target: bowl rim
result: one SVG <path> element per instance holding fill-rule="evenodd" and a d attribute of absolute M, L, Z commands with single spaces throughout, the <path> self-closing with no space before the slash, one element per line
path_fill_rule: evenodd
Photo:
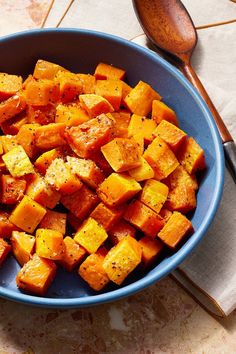
<path fill-rule="evenodd" d="M 224 181 L 224 156 L 222 144 L 218 129 L 206 104 L 196 90 L 179 71 L 156 53 L 135 43 L 123 38 L 110 34 L 92 30 L 73 28 L 47 28 L 45 29 L 36 29 L 23 31 L 0 37 L 0 43 L 20 37 L 29 37 L 64 32 L 62 33 L 85 35 L 92 37 L 99 37 L 104 39 L 111 40 L 119 44 L 134 48 L 138 52 L 146 55 L 158 62 L 166 70 L 179 81 L 180 81 L 201 108 L 208 122 L 216 152 L 216 172 L 215 191 L 211 206 L 198 230 L 192 235 L 187 244 L 185 243 L 175 255 L 164 267 L 130 284 L 118 289 L 105 293 L 75 298 L 57 298 L 39 297 L 19 292 L 0 286 L 0 296 L 4 298 L 29 305 L 52 308 L 75 308 L 91 306 L 118 300 L 136 293 L 150 286 L 167 275 L 177 267 L 194 249 L 204 236 L 214 217 L 218 208 L 222 196 Z"/>

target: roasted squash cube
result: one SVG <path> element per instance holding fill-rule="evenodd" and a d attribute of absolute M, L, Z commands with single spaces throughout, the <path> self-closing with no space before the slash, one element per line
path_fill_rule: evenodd
<path fill-rule="evenodd" d="M 104 253 L 99 250 L 94 254 L 92 254 L 88 256 L 85 260 L 80 266 L 78 270 L 78 274 L 83 278 L 93 290 L 99 291 L 105 287 L 105 286 L 109 281 L 109 279 L 104 269 L 103 268 L 103 263 L 105 255 Z"/>
<path fill-rule="evenodd" d="M 111 244 L 115 245 L 127 236 L 134 237 L 135 239 L 135 235 L 136 231 L 135 228 L 122 219 L 121 218 L 109 231 L 109 240 L 113 243 Z"/>
<path fill-rule="evenodd" d="M 103 63 L 102 62 L 98 64 L 95 70 L 95 77 L 97 80 L 102 79 L 100 80 L 111 79 L 118 79 L 123 80 L 125 76 L 125 72 L 124 70 L 109 64 Z"/>
<path fill-rule="evenodd" d="M 166 221 L 169 220 L 170 216 L 171 218 L 172 213 L 173 212 L 167 209 L 168 208 L 163 207 L 160 211 L 159 215 Z"/>
<path fill-rule="evenodd" d="M 2 153 L 6 153 L 10 151 L 19 145 L 17 141 L 16 136 L 8 135 L 2 135 L 4 136 L 0 136 L 1 146 L 3 151 L 2 152 Z"/>
<path fill-rule="evenodd" d="M 117 111 L 120 107 L 122 96 L 122 82 L 119 80 L 112 79 L 108 79 L 106 80 L 97 80 L 96 83 L 95 91 L 96 95 L 102 96 L 103 97 L 111 104 L 115 111 Z"/>
<path fill-rule="evenodd" d="M 12 75 L 5 73 L 0 73 L 0 101 L 6 100 L 7 99 L 17 93 L 22 87 L 22 77 L 20 76 Z"/>
<path fill-rule="evenodd" d="M 26 106 L 25 98 L 21 95 L 17 94 L 0 103 L 0 123 L 2 123 L 15 116 L 24 110 Z"/>
<path fill-rule="evenodd" d="M 205 160 L 204 151 L 195 140 L 194 138 L 190 137 L 184 142 L 179 152 L 178 157 L 180 164 L 186 169 L 189 174 L 195 173 L 196 171 L 204 169 L 206 166 Z"/>
<path fill-rule="evenodd" d="M 162 250 L 164 246 L 163 242 L 157 239 L 151 239 L 150 237 L 144 236 L 138 241 L 142 249 L 142 262 L 143 268 L 147 268 L 151 266 L 156 261 Z"/>
<path fill-rule="evenodd" d="M 175 211 L 158 234 L 158 236 L 167 246 L 171 248 L 175 248 L 185 235 L 192 230 L 192 225 L 191 221 L 186 218 L 185 216 L 180 213 L 176 211 Z"/>
<path fill-rule="evenodd" d="M 113 173 L 103 181 L 97 190 L 98 195 L 104 203 L 111 207 L 119 205 L 125 202 L 130 199 L 142 189 L 139 183 L 135 181 L 132 177 L 122 174 Z"/>
<path fill-rule="evenodd" d="M 168 185 L 170 189 L 173 189 L 180 185 L 184 185 L 188 186 L 193 189 L 196 190 L 198 189 L 198 185 L 197 180 L 195 175 L 189 175 L 189 174 L 182 165 L 179 165 L 163 182 Z"/>
<path fill-rule="evenodd" d="M 55 230 L 59 232 L 64 235 L 66 231 L 66 220 L 67 216 L 66 213 L 63 213 L 50 210 L 47 210 L 47 212 L 44 217 L 41 221 L 39 225 L 40 228 L 45 229 Z"/>
<path fill-rule="evenodd" d="M 104 113 L 96 118 L 92 119 L 87 122 L 80 125 L 76 127 L 66 127 L 65 135 L 69 145 L 76 154 L 81 157 L 88 158 L 94 153 L 100 150 L 101 147 L 113 139 L 114 121 L 108 118 Z"/>
<path fill-rule="evenodd" d="M 37 149 L 35 145 L 35 132 L 36 130 L 39 126 L 39 124 L 26 124 L 22 126 L 16 136 L 17 143 L 22 146 L 29 157 L 29 158 L 33 158 L 35 155 L 37 151 Z"/>
<path fill-rule="evenodd" d="M 141 165 L 128 171 L 130 176 L 139 182 L 142 181 L 153 178 L 154 176 L 154 172 L 152 168 L 145 159 L 141 156 L 140 159 Z"/>
<path fill-rule="evenodd" d="M 21 177 L 28 174 L 33 173 L 34 173 L 34 168 L 32 164 L 23 147 L 19 145 L 8 152 L 2 156 L 2 158 L 8 170 L 13 177 Z"/>
<path fill-rule="evenodd" d="M 18 228 L 11 222 L 10 222 L 9 218 L 9 214 L 6 212 L 0 211 L 0 238 L 7 238 L 11 237 L 12 233 L 12 231 L 18 230 Z"/>
<path fill-rule="evenodd" d="M 134 113 L 131 117 L 128 129 L 128 135 L 129 137 L 138 135 L 142 137 L 143 138 L 145 143 L 148 144 L 154 139 L 153 133 L 156 129 L 157 125 L 154 120 L 146 118 L 146 117 L 135 114 Z"/>
<path fill-rule="evenodd" d="M 56 274 L 56 266 L 54 262 L 50 260 L 39 257 L 37 254 L 34 254 L 31 260 L 28 261 L 19 272 L 17 275 L 16 280 L 17 285 L 20 289 L 30 293 L 34 293 L 34 294 L 43 296 L 47 291 L 53 280 Z"/>
<path fill-rule="evenodd" d="M 176 153 L 179 149 L 185 140 L 187 136 L 187 134 L 183 131 L 171 123 L 165 120 L 162 120 L 155 130 L 153 132 L 153 136 L 156 137 L 158 136 L 164 140 L 171 148 L 174 153 Z"/>
<path fill-rule="evenodd" d="M 156 213 L 151 209 L 138 200 L 134 200 L 128 207 L 124 215 L 124 219 L 140 230 L 147 236 L 153 238 L 154 238 L 158 235 L 157 234 L 161 229 L 164 225 L 164 220 Z"/>
<path fill-rule="evenodd" d="M 123 138 L 116 138 L 111 141 L 102 147 L 101 150 L 104 156 L 113 169 L 117 172 L 123 172 L 136 167 L 140 166 L 141 162 L 140 161 L 140 156 L 139 149 L 138 145 L 135 140 L 131 139 Z"/>
<path fill-rule="evenodd" d="M 183 213 L 184 214 L 195 209 L 196 207 L 196 199 L 195 190 L 190 187 L 187 185 L 182 184 L 176 187 L 169 192 L 168 199 L 165 205 L 168 209 L 172 211 L 175 210 Z"/>
<path fill-rule="evenodd" d="M 66 165 L 70 168 L 71 172 L 76 175 L 84 182 L 92 188 L 95 189 L 102 183 L 105 178 L 104 174 L 102 172 L 98 166 L 96 165 L 94 161 L 86 159 L 81 159 L 73 157 L 68 156 Z"/>
<path fill-rule="evenodd" d="M 81 221 L 90 214 L 90 213 L 95 207 L 99 202 L 99 199 L 96 193 L 92 191 L 87 187 L 84 184 L 78 191 L 72 194 L 67 195 L 63 195 L 61 198 L 61 203 L 75 215 Z"/>
<path fill-rule="evenodd" d="M 165 178 L 171 173 L 172 173 L 179 164 L 178 160 L 177 159 L 172 151 L 168 146 L 166 142 L 164 142 L 161 138 L 157 137 L 153 141 L 147 148 L 143 156 L 153 169 L 155 173 L 155 179 L 160 180 Z"/>
<path fill-rule="evenodd" d="M 55 117 L 56 111 L 55 104 L 49 103 L 48 105 L 42 106 L 27 105 L 26 111 L 27 123 L 45 125 L 56 122 L 55 121 Z"/>
<path fill-rule="evenodd" d="M 85 110 L 78 104 L 72 103 L 67 105 L 63 104 L 59 104 L 56 108 L 56 112 L 55 123 L 63 123 L 67 125 L 65 126 L 76 126 L 85 122 L 89 120 L 89 117 Z"/>
<path fill-rule="evenodd" d="M 28 180 L 28 185 L 26 191 L 26 195 L 27 195 L 32 199 L 41 205 L 48 208 L 52 209 L 56 206 L 60 199 L 61 195 L 59 192 L 55 191 L 52 187 L 48 185 L 44 179 L 44 178 L 37 174 L 33 174 Z"/>
<path fill-rule="evenodd" d="M 46 150 L 52 149 L 61 146 L 66 145 L 66 141 L 64 137 L 64 134 L 66 125 L 63 123 L 50 123 L 52 124 L 45 125 L 40 127 L 36 129 L 35 134 L 35 144 L 39 149 Z"/>
<path fill-rule="evenodd" d="M 11 222 L 18 227 L 27 232 L 32 233 L 33 233 L 36 228 L 46 213 L 46 209 L 36 202 L 31 199 L 30 197 L 26 196 L 24 196 L 24 197 L 12 212 L 9 218 L 10 222 Z"/>
<path fill-rule="evenodd" d="M 17 115 L 5 121 L 0 125 L 2 130 L 4 134 L 9 135 L 16 135 L 19 131 L 19 130 L 23 125 L 28 123 L 28 120 L 25 112 L 23 111 Z"/>
<path fill-rule="evenodd" d="M 67 103 L 73 101 L 78 95 L 82 93 L 83 87 L 81 81 L 77 75 L 71 72 L 67 71 L 58 71 L 57 75 L 56 73 L 55 81 L 59 83 L 60 91 L 60 96 L 61 100 L 63 103 Z"/>
<path fill-rule="evenodd" d="M 94 118 L 98 116 L 99 115 L 113 112 L 114 110 L 113 106 L 109 103 L 110 102 L 101 96 L 93 94 L 83 94 L 79 96 L 80 102 L 82 106 L 86 111 L 88 114 L 90 118 Z"/>
<path fill-rule="evenodd" d="M 125 97 L 124 102 L 126 106 L 131 112 L 141 116 L 146 116 L 151 112 L 153 100 L 157 99 L 157 100 L 161 99 L 161 96 L 148 84 L 142 81 L 138 81 L 140 82 L 131 90 L 129 94 Z"/>
<path fill-rule="evenodd" d="M 64 161 L 60 158 L 56 158 L 56 159 L 52 161 L 46 172 L 45 179 L 46 182 L 51 186 L 58 191 L 62 193 L 67 194 L 73 193 L 77 191 L 82 187 L 82 182 L 79 180 L 80 179 L 70 172 L 70 170 Z"/>
<path fill-rule="evenodd" d="M 142 251 L 141 247 L 138 242 L 133 237 L 128 236 L 123 239 L 107 253 L 103 262 L 103 267 L 108 276 L 110 280 L 119 285 L 123 282 L 128 275 L 139 265 L 141 261 Z"/>
<path fill-rule="evenodd" d="M 174 111 L 164 103 L 159 100 L 153 100 L 152 105 L 152 119 L 158 124 L 163 120 L 164 120 L 168 121 L 176 126 L 179 126 L 178 121 L 178 120 Z"/>
<path fill-rule="evenodd" d="M 115 130 L 114 135 L 115 137 L 126 138 L 128 137 L 128 128 L 130 120 L 130 113 L 124 110 L 119 110 L 121 111 L 111 113 L 111 114 L 115 121 L 114 132 Z"/>
<path fill-rule="evenodd" d="M 77 265 L 81 263 L 87 253 L 85 249 L 74 241 L 75 240 L 68 236 L 67 235 L 64 239 L 65 249 L 62 259 L 57 262 L 69 272 L 71 272 Z"/>
<path fill-rule="evenodd" d="M 38 157 L 34 164 L 34 165 L 41 174 L 45 175 L 47 168 L 49 167 L 53 160 L 59 157 L 61 157 L 61 153 L 59 149 L 52 149 L 50 150 L 45 152 Z"/>
<path fill-rule="evenodd" d="M 112 226 L 119 220 L 122 215 L 124 211 L 124 207 L 123 206 L 116 208 L 108 208 L 105 204 L 101 203 L 100 202 L 90 215 L 92 218 L 96 220 L 99 224 L 103 226 L 106 231 L 109 231 Z"/>
<path fill-rule="evenodd" d="M 85 94 L 91 94 L 95 92 L 95 87 L 96 81 L 95 76 L 88 74 L 78 73 L 77 76 L 80 80 L 82 85 L 82 93 Z"/>
<path fill-rule="evenodd" d="M 11 250 L 11 247 L 4 239 L 0 238 L 0 267 L 5 260 L 7 256 Z"/>
<path fill-rule="evenodd" d="M 10 175 L 3 175 L 0 177 L 1 179 L 1 194 L 2 192 L 1 201 L 2 203 L 12 205 L 10 204 L 15 204 L 23 198 L 26 187 L 26 182 L 24 179 L 20 178 L 15 178 Z"/>
<path fill-rule="evenodd" d="M 36 252 L 38 256 L 49 259 L 54 260 L 58 260 L 62 259 L 65 250 L 65 246 L 63 240 L 63 234 L 58 231 L 49 229 L 39 228 L 36 231 Z"/>
<path fill-rule="evenodd" d="M 58 72 L 61 71 L 67 71 L 63 67 L 59 65 L 45 60 L 39 59 L 36 64 L 34 70 L 33 76 L 37 79 L 46 79 L 53 80 Z"/>
<path fill-rule="evenodd" d="M 155 180 L 151 179 L 146 181 L 141 194 L 140 198 L 141 202 L 142 202 L 153 210 L 157 213 L 159 213 L 164 204 L 167 199 L 169 189 L 165 184 Z"/>
<path fill-rule="evenodd" d="M 74 237 L 75 242 L 76 242 L 86 249 L 89 253 L 95 253 L 107 238 L 108 236 L 103 226 L 99 224 L 96 220 L 90 217 L 81 225 L 81 226 L 76 233 Z"/>
<path fill-rule="evenodd" d="M 21 266 L 22 266 L 30 260 L 32 255 L 33 255 L 35 246 L 35 237 L 24 232 L 13 231 L 12 234 L 11 240 L 12 250 L 15 257 Z"/>
<path fill-rule="evenodd" d="M 40 79 L 36 80 L 32 78 L 30 79 L 29 79 L 25 85 L 24 89 L 25 99 L 26 99 L 26 103 L 30 105 L 41 106 L 45 106 L 49 104 L 50 103 L 55 103 L 59 101 L 60 95 L 59 85 L 52 80 L 44 79 Z"/>

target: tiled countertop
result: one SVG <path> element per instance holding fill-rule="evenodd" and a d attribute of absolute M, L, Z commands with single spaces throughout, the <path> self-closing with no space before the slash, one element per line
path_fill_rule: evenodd
<path fill-rule="evenodd" d="M 215 319 L 204 310 L 181 288 L 168 276 L 157 284 L 138 294 L 117 302 L 87 309 L 57 310 L 34 308 L 0 299 L 0 354 L 70 354 L 74 353 L 93 354 L 102 353 L 137 354 L 183 354 L 187 353 L 200 354 L 232 354 L 236 352 L 236 314 L 235 310 L 227 319 Z M 210 93 L 217 107 L 221 110 L 232 133 L 235 133 L 235 119 L 228 108 L 235 103 L 236 85 L 229 93 L 227 104 L 222 103 L 220 93 L 230 81 L 233 86 L 233 79 L 230 75 L 230 63 L 236 65 L 235 51 L 227 40 L 234 31 L 236 39 L 236 23 L 222 26 L 199 30 L 199 42 L 193 63 Z M 0 0 L 1 17 L 0 22 L 0 35 L 40 26 L 51 1 L 43 0 L 14 0 Z M 71 9 L 63 21 L 61 26 L 72 27 L 92 28 L 106 32 L 114 19 L 113 6 L 118 0 L 79 0 L 74 2 Z M 236 17 L 236 4 L 228 0 L 185 0 L 184 3 L 190 11 L 197 26 L 215 22 L 231 20 Z M 143 32 L 136 21 L 129 23 L 129 37 L 125 33 L 126 23 L 129 18 L 129 11 L 123 14 L 122 21 L 113 26 L 113 33 L 129 39 Z M 213 70 L 212 66 L 214 54 L 206 45 L 209 35 L 212 39 L 213 50 L 216 50 L 220 42 L 223 47 L 227 64 L 223 73 L 221 72 L 222 59 L 214 61 L 215 82 L 207 80 L 209 70 Z M 48 20 L 47 25 L 55 26 L 59 21 L 62 11 L 70 1 L 64 0 L 55 0 L 54 9 Z M 124 4 L 132 10 L 131 0 L 128 6 L 126 0 L 120 0 L 120 7 Z M 101 10 L 102 6 L 103 18 L 97 15 Z M 97 22 L 92 21 L 97 16 Z M 87 11 L 90 6 L 92 11 Z"/>

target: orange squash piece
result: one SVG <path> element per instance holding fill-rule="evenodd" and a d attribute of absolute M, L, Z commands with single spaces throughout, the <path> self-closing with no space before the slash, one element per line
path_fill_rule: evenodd
<path fill-rule="evenodd" d="M 129 94 L 132 89 L 132 87 L 125 82 L 121 80 L 122 86 L 122 96 L 121 105 L 124 106 L 125 106 L 124 100 L 127 95 Z"/>
<path fill-rule="evenodd" d="M 7 204 L 8 205 L 15 204 L 23 198 L 26 187 L 26 183 L 25 179 L 19 178 L 15 178 L 10 175 L 2 175 L 1 178 L 1 192 L 2 194 L 1 199 L 1 203 Z"/>
<path fill-rule="evenodd" d="M 114 79 L 118 79 L 123 80 L 125 76 L 125 72 L 124 70 L 109 64 L 103 63 L 102 62 L 98 64 L 95 70 L 95 77 L 97 80 Z"/>
<path fill-rule="evenodd" d="M 30 260 L 32 255 L 33 255 L 35 247 L 35 237 L 24 232 L 13 231 L 12 234 L 11 240 L 12 250 L 15 257 L 21 266 L 22 266 Z"/>
<path fill-rule="evenodd" d="M 66 224 L 67 214 L 65 213 L 58 212 L 51 210 L 47 210 L 47 212 L 44 217 L 41 221 L 39 225 L 40 228 L 45 229 L 55 230 L 59 232 L 64 235 L 65 235 L 66 229 Z"/>
<path fill-rule="evenodd" d="M 15 116 L 24 110 L 26 106 L 25 98 L 21 95 L 16 94 L 8 99 L 0 103 L 0 124 Z"/>
<path fill-rule="evenodd" d="M 17 135 L 16 136 L 16 140 L 18 144 L 22 146 L 29 157 L 29 158 L 33 158 L 36 154 L 37 153 L 37 149 L 35 145 L 35 133 L 36 129 L 41 125 L 37 124 L 24 124 L 20 129 Z"/>
<path fill-rule="evenodd" d="M 195 140 L 194 138 L 190 137 L 184 142 L 184 143 L 178 154 L 178 158 L 181 165 L 186 169 L 189 174 L 192 174 L 199 170 L 205 169 L 206 165 L 205 160 L 204 151 Z"/>
<path fill-rule="evenodd" d="M 45 295 L 54 278 L 56 274 L 56 266 L 54 262 L 50 260 L 39 257 L 37 254 L 34 254 L 31 260 L 26 263 L 17 275 L 16 280 L 17 285 L 20 289 L 25 291 L 31 293 L 42 296 Z"/>
<path fill-rule="evenodd" d="M 139 183 L 135 181 L 136 180 L 124 174 L 113 173 L 103 181 L 97 190 L 98 195 L 103 202 L 109 206 L 114 207 L 120 205 L 130 199 L 142 189 Z"/>
<path fill-rule="evenodd" d="M 67 235 L 64 239 L 65 248 L 62 259 L 57 262 L 63 267 L 69 272 L 70 272 L 77 266 L 82 262 L 86 254 L 87 253 L 85 249 L 74 241 L 75 240 L 68 236 Z"/>
<path fill-rule="evenodd" d="M 64 253 L 65 247 L 63 240 L 63 234 L 58 231 L 49 229 L 42 228 L 38 228 L 36 231 L 36 254 L 41 257 L 53 260 L 58 260 L 62 259 Z"/>
<path fill-rule="evenodd" d="M 96 193 L 92 191 L 87 187 L 84 184 L 78 191 L 72 194 L 68 195 L 63 195 L 61 198 L 61 203 L 75 215 L 81 221 L 85 219 L 96 206 L 99 202 L 99 199 Z"/>
<path fill-rule="evenodd" d="M 78 73 L 77 76 L 81 82 L 82 86 L 82 93 L 85 94 L 91 94 L 95 92 L 95 87 L 96 81 L 95 76 L 88 74 Z"/>
<path fill-rule="evenodd" d="M 109 240 L 113 243 L 111 244 L 115 245 L 127 236 L 134 237 L 135 239 L 135 235 L 136 231 L 135 228 L 122 219 L 121 218 L 109 231 Z"/>
<path fill-rule="evenodd" d="M 114 122 L 104 114 L 102 114 L 96 118 L 92 119 L 87 122 L 80 125 L 76 127 L 67 127 L 65 131 L 65 136 L 69 145 L 75 153 L 79 156 L 84 158 L 88 158 L 94 153 L 98 151 L 101 147 L 111 140 L 113 136 Z"/>
<path fill-rule="evenodd" d="M 64 105 L 66 104 L 59 104 L 56 108 L 56 113 L 55 122 L 58 123 L 63 123 L 67 125 L 65 126 L 76 126 L 85 122 L 89 120 L 89 117 L 85 110 L 82 108 L 80 104 L 71 103 L 71 104 Z"/>
<path fill-rule="evenodd" d="M 52 102 L 48 104 L 43 106 L 27 105 L 26 112 L 27 122 L 30 123 L 36 123 L 41 125 L 45 125 L 56 122 L 55 121 L 55 117 L 56 111 L 55 106 Z"/>
<path fill-rule="evenodd" d="M 94 118 L 104 113 L 104 114 L 113 112 L 114 110 L 113 106 L 109 103 L 109 101 L 102 97 L 102 96 L 94 94 L 83 94 L 79 96 L 80 102 L 82 106 L 87 112 L 90 118 Z"/>
<path fill-rule="evenodd" d="M 176 247 L 186 234 L 190 232 L 192 229 L 192 225 L 191 221 L 186 218 L 185 216 L 180 213 L 176 211 L 175 211 L 158 234 L 158 236 L 168 247 L 172 248 L 176 248 Z"/>
<path fill-rule="evenodd" d="M 140 158 L 139 149 L 138 145 L 135 140 L 131 139 L 123 138 L 116 138 L 106 144 L 102 146 L 101 150 L 104 156 L 114 171 L 119 172 L 123 172 L 139 166 L 141 165 Z"/>
<path fill-rule="evenodd" d="M 8 135 L 2 135 L 4 136 L 0 136 L 0 138 L 2 149 L 4 153 L 5 154 L 11 150 L 18 146 L 18 142 L 17 141 L 16 136 Z"/>
<path fill-rule="evenodd" d="M 2 156 L 2 158 L 8 170 L 13 177 L 21 177 L 28 174 L 34 173 L 34 167 L 24 149 L 21 145 L 18 145 Z"/>
<path fill-rule="evenodd" d="M 0 266 L 2 265 L 10 251 L 11 251 L 11 247 L 4 239 L 0 238 Z"/>
<path fill-rule="evenodd" d="M 168 146 L 166 142 L 163 141 L 160 137 L 156 137 L 152 142 L 147 148 L 143 156 L 147 161 L 153 169 L 155 173 L 155 179 L 160 180 L 164 179 L 165 178 L 171 173 L 172 173 L 179 164 L 178 160 L 177 159 L 172 151 Z"/>
<path fill-rule="evenodd" d="M 40 79 L 36 80 L 32 78 L 28 80 L 29 81 L 25 84 L 24 91 L 25 99 L 27 104 L 31 105 L 40 106 L 45 106 L 49 104 L 50 103 L 55 103 L 59 101 L 60 95 L 59 85 L 52 80 L 44 79 Z"/>
<path fill-rule="evenodd" d="M 81 220 L 76 217 L 72 212 L 68 212 L 67 217 L 67 221 L 76 232 L 81 224 Z"/>
<path fill-rule="evenodd" d="M 28 123 L 28 119 L 25 111 L 22 111 L 22 112 L 11 118 L 5 121 L 0 125 L 1 129 L 5 135 L 16 135 L 20 129 L 22 125 L 23 125 Z"/>
<path fill-rule="evenodd" d="M 41 174 L 45 175 L 47 168 L 49 167 L 53 160 L 54 160 L 57 158 L 62 157 L 61 151 L 60 150 L 55 148 L 45 152 L 38 157 L 34 164 L 34 165 Z"/>
<path fill-rule="evenodd" d="M 76 74 L 73 73 L 68 71 L 59 71 L 56 75 L 55 81 L 59 83 L 60 91 L 60 98 L 63 103 L 67 103 L 72 101 L 78 97 L 78 95 L 82 93 L 83 87 L 81 81 Z"/>
<path fill-rule="evenodd" d="M 106 252 L 103 247 L 100 249 L 95 253 L 88 256 L 85 260 L 80 266 L 78 270 L 78 274 L 82 277 L 82 279 L 88 283 L 88 284 L 93 290 L 98 291 L 102 290 L 109 282 L 109 279 L 104 269 L 103 268 L 103 263 L 105 256 Z"/>
<path fill-rule="evenodd" d="M 96 220 L 99 224 L 103 226 L 106 231 L 109 231 L 112 226 L 119 220 L 122 215 L 124 211 L 124 207 L 112 208 L 108 208 L 105 204 L 101 203 L 100 202 L 97 206 L 89 216 Z"/>
<path fill-rule="evenodd" d="M 168 199 L 165 205 L 168 209 L 172 211 L 175 210 L 183 213 L 184 214 L 195 209 L 197 204 L 196 199 L 195 190 L 190 187 L 187 185 L 181 184 L 183 185 L 179 185 L 173 189 L 169 192 Z"/>
<path fill-rule="evenodd" d="M 152 107 L 152 103 L 154 99 L 160 100 L 161 96 L 148 84 L 142 81 L 138 81 L 140 82 L 129 92 L 129 94 L 125 97 L 124 102 L 126 106 L 131 112 L 141 116 L 147 116 L 151 111 Z"/>
<path fill-rule="evenodd" d="M 169 189 L 165 184 L 155 180 L 151 179 L 150 179 L 146 181 L 141 194 L 140 198 L 141 202 L 153 210 L 158 214 L 163 206 L 166 200 L 167 200 Z"/>
<path fill-rule="evenodd" d="M 36 63 L 33 74 L 34 78 L 39 79 L 46 79 L 53 80 L 58 72 L 59 71 L 66 71 L 66 69 L 59 65 L 45 60 L 39 59 Z"/>
<path fill-rule="evenodd" d="M 46 213 L 46 209 L 41 206 L 41 205 L 34 201 L 29 197 L 28 196 L 24 196 L 24 197 L 12 212 L 9 218 L 10 222 L 11 222 L 15 225 L 21 229 L 26 232 L 33 233 L 36 228 Z"/>
<path fill-rule="evenodd" d="M 61 146 L 66 145 L 66 141 L 64 137 L 64 134 L 66 125 L 63 123 L 50 123 L 52 124 L 45 125 L 37 128 L 35 132 L 35 144 L 39 149 L 46 150 L 52 149 Z"/>
<path fill-rule="evenodd" d="M 180 185 L 184 185 L 188 186 L 193 189 L 196 190 L 198 189 L 198 183 L 195 175 L 189 175 L 189 174 L 182 165 L 180 165 L 162 182 L 168 185 L 170 189 L 173 189 Z"/>
<path fill-rule="evenodd" d="M 0 211 L 0 238 L 7 238 L 11 237 L 12 233 L 12 231 L 18 230 L 18 228 L 11 222 L 10 222 L 9 218 L 9 214 L 6 212 Z"/>
<path fill-rule="evenodd" d="M 144 236 L 138 241 L 142 249 L 142 265 L 145 269 L 151 266 L 157 259 L 164 247 L 164 243 L 157 239 L 151 239 L 150 237 Z"/>
<path fill-rule="evenodd" d="M 95 94 L 103 97 L 111 104 L 115 111 L 117 111 L 120 107 L 122 96 L 122 83 L 120 80 L 108 79 L 106 80 L 97 80 L 95 90 Z"/>
<path fill-rule="evenodd" d="M 142 181 L 147 180 L 154 177 L 154 171 L 152 168 L 145 159 L 141 156 L 140 159 L 140 166 L 137 167 L 129 170 L 129 175 L 139 182 Z"/>
<path fill-rule="evenodd" d="M 139 201 L 138 200 L 134 200 L 128 207 L 124 215 L 124 219 L 140 230 L 147 236 L 152 238 L 156 238 L 157 234 L 161 229 L 164 225 L 164 222 L 162 218 L 156 213 L 151 209 Z"/>
<path fill-rule="evenodd" d="M 5 73 L 0 73 L 0 101 L 6 100 L 7 99 L 17 93 L 22 87 L 22 77 L 20 76 L 12 75 Z"/>
<path fill-rule="evenodd" d="M 115 130 L 114 135 L 115 137 L 126 138 L 128 137 L 128 128 L 130 120 L 130 113 L 124 110 L 122 110 L 115 112 L 111 113 L 111 114 L 115 121 L 114 132 Z"/>
<path fill-rule="evenodd" d="M 145 144 L 149 144 L 154 138 L 153 133 L 156 129 L 157 125 L 154 121 L 143 116 L 138 115 L 136 114 L 132 114 L 128 129 L 128 135 L 129 137 L 139 135 L 137 136 L 141 136 L 144 140 Z"/>
<path fill-rule="evenodd" d="M 162 101 L 158 100 L 153 100 L 152 105 L 152 119 L 158 124 L 163 120 L 165 120 L 175 125 L 175 126 L 179 126 L 178 120 L 174 111 L 164 103 Z"/>

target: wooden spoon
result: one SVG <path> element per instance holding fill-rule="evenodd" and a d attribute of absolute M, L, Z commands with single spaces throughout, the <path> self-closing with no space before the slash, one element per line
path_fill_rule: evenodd
<path fill-rule="evenodd" d="M 217 125 L 223 144 L 226 159 L 232 175 L 236 183 L 236 146 L 231 135 L 225 125 L 197 75 L 191 66 L 190 61 L 193 51 L 197 43 L 197 33 L 191 18 L 189 14 L 183 5 L 180 0 L 133 0 L 133 5 L 138 19 L 145 33 L 150 40 L 154 44 L 162 51 L 171 56 L 180 67 L 184 74 L 193 85 L 199 92 L 208 106 Z"/>

